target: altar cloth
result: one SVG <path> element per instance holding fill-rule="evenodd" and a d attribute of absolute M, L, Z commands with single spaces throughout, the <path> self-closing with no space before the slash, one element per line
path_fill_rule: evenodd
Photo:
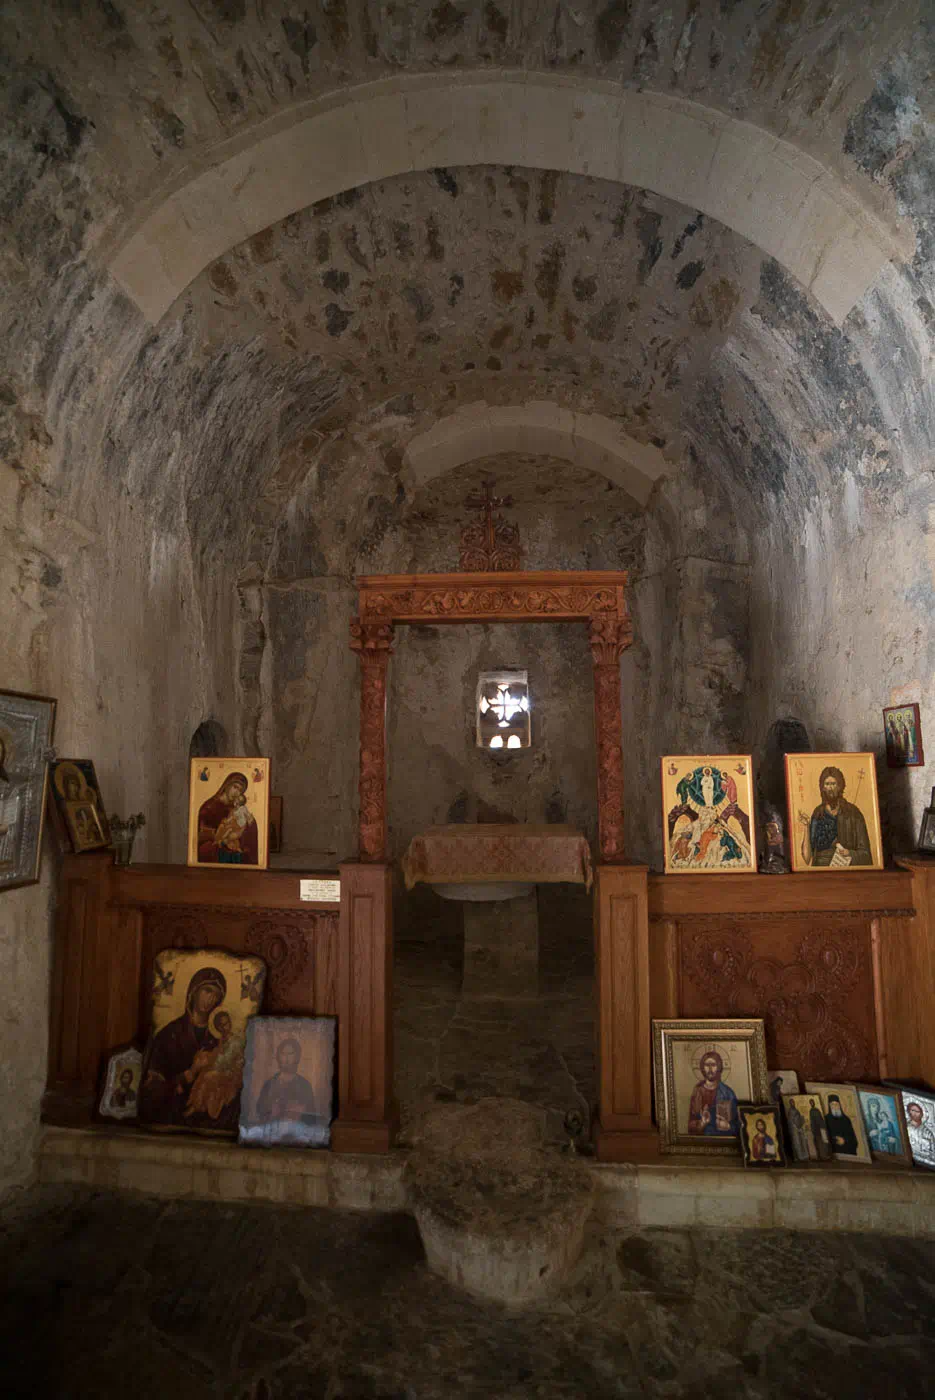
<path fill-rule="evenodd" d="M 593 878 L 589 845 L 583 834 L 568 825 L 554 824 L 458 824 L 432 827 L 413 837 L 401 863 L 407 890 L 421 882 L 435 884 L 456 883 L 465 884 L 509 881 L 519 883 L 582 882 L 589 891 Z"/>

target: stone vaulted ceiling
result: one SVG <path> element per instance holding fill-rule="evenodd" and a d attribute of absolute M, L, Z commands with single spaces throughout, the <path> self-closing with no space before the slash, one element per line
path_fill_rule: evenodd
<path fill-rule="evenodd" d="M 99 470 L 171 513 L 181 496 L 192 533 L 207 542 L 243 525 L 242 502 L 263 490 L 281 508 L 302 476 L 305 460 L 327 450 L 395 470 L 411 438 L 465 405 L 542 402 L 613 419 L 633 441 L 662 453 L 668 465 L 747 491 L 753 504 L 799 508 L 848 472 L 881 493 L 914 473 L 932 445 L 930 324 L 935 320 L 929 163 L 932 159 L 931 7 L 832 0 L 610 1 L 593 5 L 323 3 L 311 6 L 226 0 L 166 4 L 48 3 L 37 25 L 34 6 L 10 3 L 3 14 L 8 130 L 3 173 L 9 232 L 3 247 L 10 443 L 92 513 Z M 786 267 L 697 205 L 662 196 L 647 186 L 519 164 L 436 164 L 423 152 L 419 169 L 351 187 L 296 210 L 215 256 L 153 329 L 105 271 L 136 228 L 214 168 L 294 119 L 303 106 L 381 80 L 443 79 L 508 71 L 575 79 L 594 151 L 630 138 L 616 129 L 606 140 L 585 86 L 695 104 L 715 122 L 749 122 L 761 165 L 778 137 L 810 189 L 827 178 L 874 228 L 891 230 L 893 256 L 840 328 Z M 221 186 L 198 213 L 202 230 L 229 217 Z M 679 136 L 674 127 L 657 155 L 677 185 Z M 782 204 L 782 189 L 757 188 L 757 209 Z M 686 153 L 685 190 L 699 182 Z"/>

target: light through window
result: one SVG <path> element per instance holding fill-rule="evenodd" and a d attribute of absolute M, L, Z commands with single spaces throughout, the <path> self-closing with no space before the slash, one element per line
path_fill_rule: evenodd
<path fill-rule="evenodd" d="M 528 747 L 531 741 L 528 675 L 526 671 L 489 672 L 479 675 L 476 697 L 476 742 L 478 746 L 494 750 L 515 750 Z"/>

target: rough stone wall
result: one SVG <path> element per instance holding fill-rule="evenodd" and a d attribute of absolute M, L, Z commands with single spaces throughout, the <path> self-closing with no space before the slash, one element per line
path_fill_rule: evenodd
<path fill-rule="evenodd" d="M 849 165 L 843 143 L 849 117 L 872 92 L 875 73 L 917 23 L 920 0 L 823 0 L 762 4 L 754 0 L 583 0 L 579 3 L 419 0 L 390 8 L 379 0 L 319 0 L 300 5 L 287 0 L 250 5 L 244 0 L 168 1 L 157 8 L 118 2 L 77 7 L 65 0 L 49 0 L 37 25 L 34 5 L 22 0 L 5 11 L 4 49 L 17 64 L 30 65 L 69 115 L 71 129 L 94 135 L 93 162 L 97 177 L 110 185 L 113 214 L 104 233 L 162 184 L 167 187 L 211 147 L 294 105 L 350 84 L 408 71 L 515 68 L 590 75 L 704 101 L 797 140 L 818 157 Z"/>
<path fill-rule="evenodd" d="M 604 479 L 546 458 L 507 454 L 478 462 L 434 482 L 394 509 L 395 484 L 370 481 L 369 514 L 381 521 L 380 536 L 349 530 L 342 551 L 331 556 L 335 572 L 323 577 L 282 579 L 264 589 L 270 648 L 269 683 L 261 729 L 270 739 L 276 789 L 285 795 L 284 833 L 290 850 L 354 853 L 358 751 L 357 662 L 348 647 L 348 623 L 356 610 L 356 590 L 345 580 L 357 572 L 442 572 L 457 568 L 458 535 L 467 517 L 462 498 L 487 478 L 515 499 L 507 515 L 521 526 L 526 568 L 642 568 L 646 522 L 627 494 Z M 593 832 L 595 805 L 591 664 L 585 628 L 569 624 L 502 626 L 399 627 L 390 672 L 388 711 L 391 849 L 400 856 L 414 833 L 432 823 L 475 819 L 481 804 L 529 821 L 569 820 Z M 472 708 L 478 671 L 509 665 L 529 670 L 534 709 L 532 749 L 499 758 L 475 749 Z M 306 511 L 280 530 L 275 558 L 299 562 Z M 328 485 L 331 511 L 359 479 L 358 463 Z"/>
<path fill-rule="evenodd" d="M 50 91 L 21 79 L 5 88 L 2 267 L 5 296 L 0 299 L 0 579 L 4 624 L 0 638 L 0 686 L 55 696 L 58 702 L 55 742 L 59 753 L 93 758 L 109 811 L 145 810 L 149 824 L 138 840 L 141 856 L 184 859 L 188 742 L 197 723 L 212 713 L 236 733 L 235 644 L 237 602 L 229 550 L 239 551 L 229 519 L 217 520 L 218 494 L 204 496 L 197 449 L 209 437 L 218 456 L 209 395 L 193 404 L 193 389 L 209 380 L 183 351 L 188 391 L 176 400 L 163 363 L 154 363 L 152 340 L 137 311 L 80 265 L 86 227 L 97 205 L 77 168 L 83 130 Z M 50 907 L 58 864 L 50 832 L 46 834 L 40 884 L 0 894 L 0 951 L 6 972 L 0 1006 L 0 1194 L 28 1177 L 46 1069 L 48 991 L 51 956 Z M 184 440 L 186 422 L 200 433 Z"/>
<path fill-rule="evenodd" d="M 768 365 L 742 330 L 751 385 L 764 385 L 779 365 L 784 388 L 770 395 L 771 457 L 767 478 L 772 492 L 787 471 L 771 523 L 763 522 L 754 589 L 754 707 L 760 738 L 771 717 L 791 713 L 806 722 L 816 749 L 867 749 L 876 752 L 885 849 L 893 854 L 913 849 L 932 784 L 931 767 L 890 771 L 885 765 L 881 706 L 917 700 L 931 758 L 935 723 L 935 630 L 932 625 L 935 596 L 935 207 L 935 90 L 930 79 L 935 40 L 935 6 L 927 4 L 913 44 L 896 54 L 847 130 L 844 147 L 866 173 L 891 191 L 918 234 L 914 260 L 888 268 L 838 332 L 823 325 L 805 299 L 775 268 L 765 267 L 758 315 L 776 350 Z M 796 442 L 782 424 L 796 419 L 804 426 Z M 766 387 L 757 391 L 766 423 Z"/>
<path fill-rule="evenodd" d="M 273 755 L 275 789 L 285 796 L 284 837 L 288 853 L 312 852 L 329 862 L 354 853 L 358 750 L 357 663 L 346 643 L 357 597 L 350 580 L 355 573 L 442 572 L 455 568 L 464 497 L 488 478 L 515 500 L 507 515 L 520 526 L 526 568 L 628 569 L 636 642 L 622 664 L 627 763 L 627 847 L 634 857 L 660 863 L 658 758 L 674 746 L 735 746 L 745 742 L 748 580 L 742 533 L 723 527 L 732 518 L 726 502 L 709 522 L 704 501 L 689 483 L 662 487 L 645 512 L 607 479 L 546 457 L 507 453 L 468 464 L 400 500 L 394 477 L 376 472 L 369 478 L 366 517 L 371 527 L 325 528 L 325 520 L 353 522 L 362 464 L 352 459 L 339 470 L 307 475 L 300 497 L 282 517 L 272 553 L 276 571 L 251 589 L 261 621 L 264 659 L 254 666 L 255 684 L 244 693 L 261 747 Z M 391 851 L 400 856 L 414 833 L 428 825 L 451 820 L 475 820 L 482 806 L 528 821 L 568 820 L 595 836 L 592 666 L 584 627 L 532 625 L 399 627 L 390 671 L 388 709 Z M 529 669 L 534 703 L 534 744 L 529 752 L 496 757 L 475 748 L 472 710 L 478 671 L 509 665 Z M 327 560 L 312 547 L 311 540 L 328 541 Z"/>

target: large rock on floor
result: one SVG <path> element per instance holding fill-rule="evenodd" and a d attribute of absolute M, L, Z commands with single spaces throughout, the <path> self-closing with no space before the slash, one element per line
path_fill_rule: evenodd
<path fill-rule="evenodd" d="M 407 1171 L 411 1198 L 430 1269 L 474 1295 L 514 1304 L 527 1303 L 566 1275 L 579 1257 L 592 1204 L 593 1178 L 581 1161 L 544 1146 L 545 1112 L 519 1100 L 487 1099 L 473 1106 L 448 1105 L 427 1119 Z"/>

